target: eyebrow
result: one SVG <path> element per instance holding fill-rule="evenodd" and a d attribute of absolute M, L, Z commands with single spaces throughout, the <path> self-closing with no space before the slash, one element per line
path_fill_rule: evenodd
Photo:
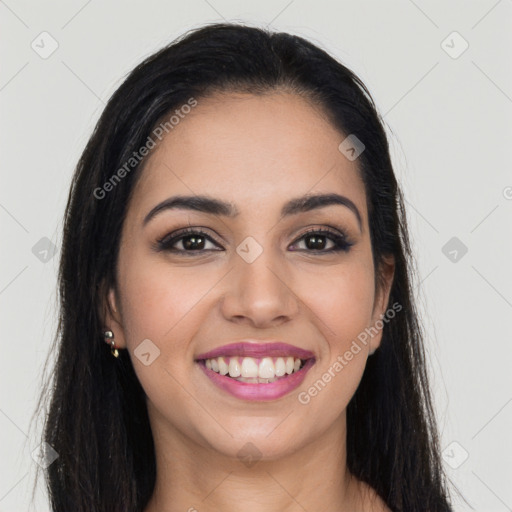
<path fill-rule="evenodd" d="M 180 209 L 191 210 L 214 215 L 218 215 L 233 218 L 239 215 L 240 212 L 234 204 L 203 195 L 195 195 L 191 196 L 174 196 L 167 199 L 156 205 L 145 217 L 142 224 L 145 225 L 158 214 L 164 211 L 174 209 Z M 300 197 L 292 199 L 285 204 L 281 211 L 281 219 L 285 217 L 326 207 L 333 205 L 340 205 L 346 207 L 352 211 L 357 219 L 360 230 L 362 229 L 362 219 L 359 211 L 355 204 L 347 197 L 333 193 L 328 194 L 310 194 Z"/>

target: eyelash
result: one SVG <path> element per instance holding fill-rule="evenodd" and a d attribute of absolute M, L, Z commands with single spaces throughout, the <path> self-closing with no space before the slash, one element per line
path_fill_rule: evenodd
<path fill-rule="evenodd" d="M 207 233 L 200 229 L 186 228 L 172 235 L 167 235 L 157 240 L 156 246 L 156 250 L 161 251 L 166 251 L 185 254 L 192 256 L 196 253 L 200 254 L 209 251 L 218 249 L 205 249 L 195 250 L 173 249 L 172 246 L 188 236 L 194 235 L 198 235 L 205 238 L 211 242 L 218 245 Z M 299 251 L 309 252 L 315 254 L 325 254 L 341 252 L 348 252 L 353 244 L 347 238 L 344 234 L 340 234 L 328 229 L 314 228 L 302 234 L 300 238 L 296 239 L 296 242 L 313 235 L 319 235 L 328 238 L 335 244 L 333 248 L 325 250 L 317 250 L 299 249 Z"/>

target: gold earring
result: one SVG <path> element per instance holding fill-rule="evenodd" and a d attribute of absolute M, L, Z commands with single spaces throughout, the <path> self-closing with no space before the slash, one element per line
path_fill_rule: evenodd
<path fill-rule="evenodd" d="M 114 357 L 118 358 L 119 356 L 119 352 L 115 345 L 114 335 L 113 331 L 109 330 L 105 330 L 107 331 L 104 331 L 104 335 L 105 341 L 111 345 L 111 353 Z"/>

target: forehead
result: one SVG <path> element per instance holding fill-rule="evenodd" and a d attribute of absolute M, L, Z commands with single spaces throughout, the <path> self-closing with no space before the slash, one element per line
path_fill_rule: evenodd
<path fill-rule="evenodd" d="M 365 217 L 365 192 L 356 161 L 350 161 L 339 151 L 338 146 L 346 136 L 333 127 L 320 109 L 300 96 L 288 93 L 276 93 L 261 95 L 223 93 L 204 99 L 198 99 L 196 107 L 176 124 L 149 155 L 133 197 L 133 207 L 143 209 L 173 194 L 207 194 L 239 205 L 240 210 L 265 207 L 278 209 L 288 198 L 314 192 L 335 192 L 350 196 Z"/>

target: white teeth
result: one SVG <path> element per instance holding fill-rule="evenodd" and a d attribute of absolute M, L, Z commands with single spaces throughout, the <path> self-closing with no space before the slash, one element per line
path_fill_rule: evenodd
<path fill-rule="evenodd" d="M 229 371 L 229 367 L 227 363 L 225 361 L 223 357 L 219 357 L 218 360 L 219 373 L 222 375 L 226 375 Z"/>
<path fill-rule="evenodd" d="M 242 377 L 250 378 L 254 378 L 258 377 L 258 366 L 255 360 L 249 357 L 245 357 L 242 361 L 241 374 Z"/>
<path fill-rule="evenodd" d="M 252 383 L 269 383 L 273 382 L 278 379 L 274 378 L 273 379 L 261 378 L 249 378 L 239 377 L 234 380 L 236 380 L 241 382 Z"/>
<path fill-rule="evenodd" d="M 239 377 L 241 374 L 241 368 L 237 358 L 233 357 L 234 358 L 230 358 L 229 367 L 229 373 L 230 377 Z"/>
<path fill-rule="evenodd" d="M 278 377 L 285 375 L 286 371 L 285 361 L 282 357 L 278 357 L 276 361 L 275 366 L 275 375 Z"/>
<path fill-rule="evenodd" d="M 270 379 L 275 377 L 275 369 L 273 360 L 269 356 L 261 360 L 259 367 L 258 376 L 261 378 L 265 378 Z"/>
<path fill-rule="evenodd" d="M 290 356 L 288 357 L 277 357 L 275 360 L 271 357 L 265 357 L 261 359 L 257 359 L 250 357 L 245 357 L 240 361 L 240 357 L 220 357 L 205 360 L 205 367 L 222 375 L 229 375 L 229 376 L 243 382 L 265 383 L 275 381 L 277 378 L 292 374 L 300 369 L 302 363 L 301 359 Z"/>

